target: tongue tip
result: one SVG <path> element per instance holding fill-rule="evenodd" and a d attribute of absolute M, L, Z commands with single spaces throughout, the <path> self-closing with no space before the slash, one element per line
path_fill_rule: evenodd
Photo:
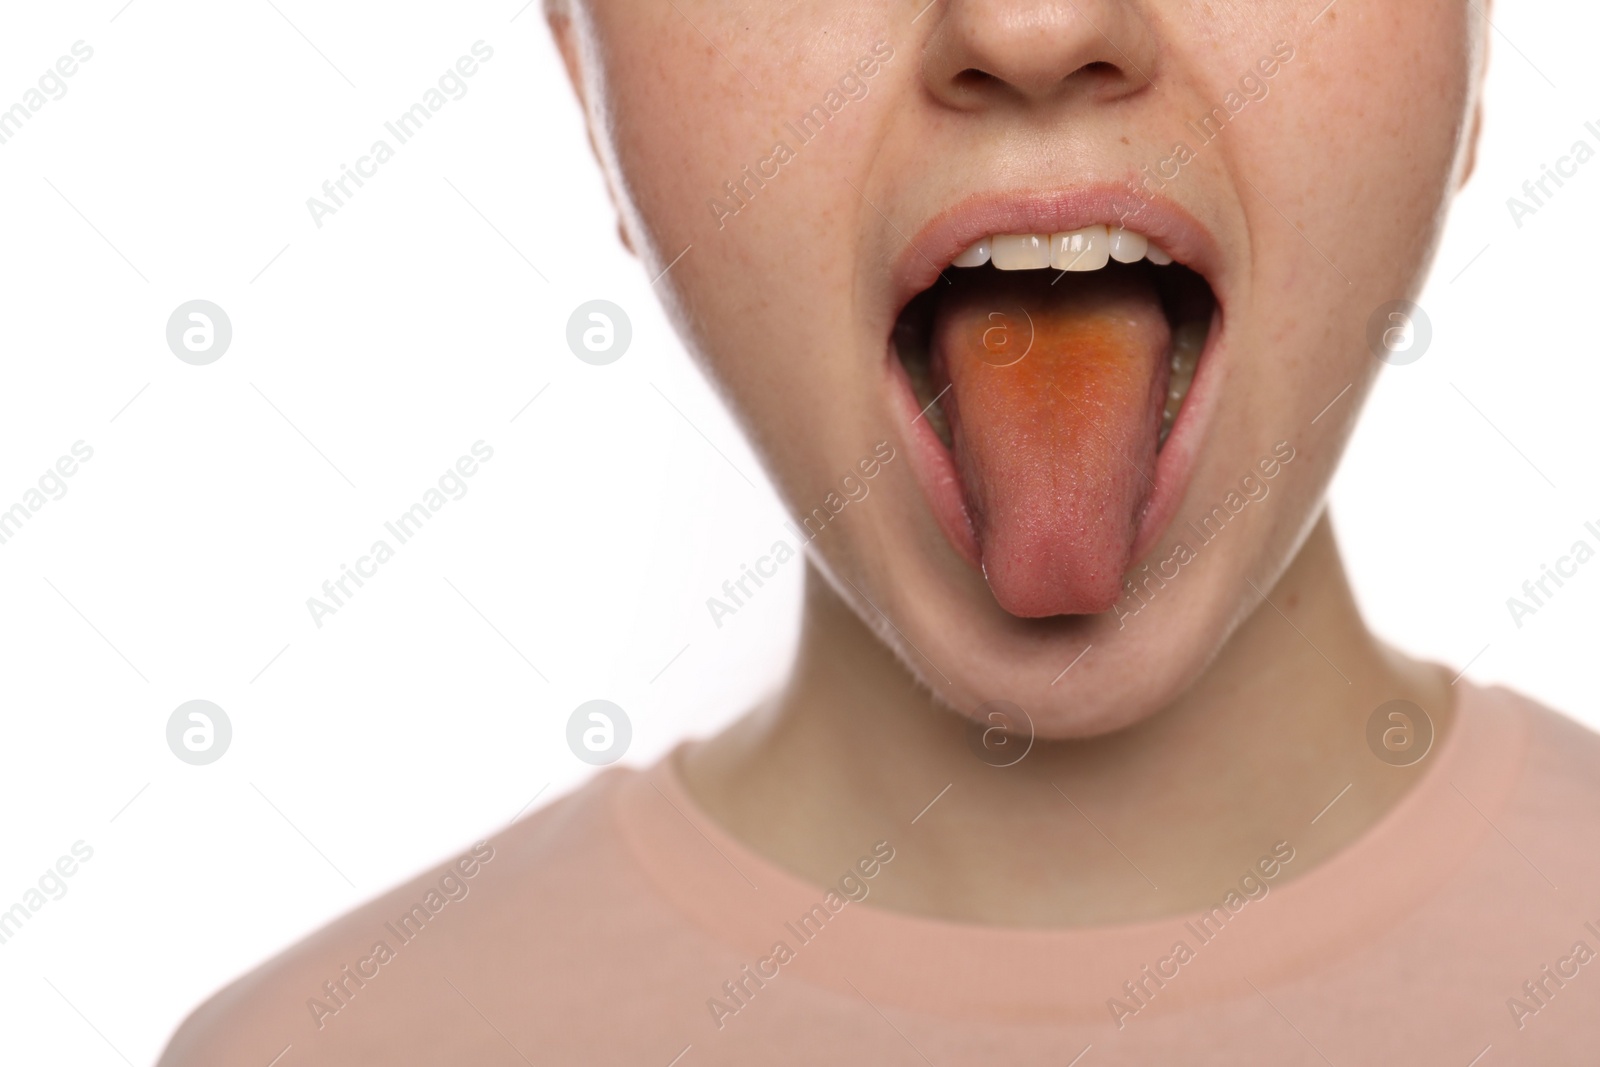
<path fill-rule="evenodd" d="M 1097 567 L 1087 573 L 1080 567 L 1071 571 L 1042 577 L 1037 567 L 1021 563 L 1011 566 L 993 566 L 986 561 L 984 571 L 987 581 L 999 605 L 1011 615 L 1021 618 L 1042 618 L 1066 615 L 1085 615 L 1102 614 L 1112 609 L 1122 596 L 1123 568 L 1111 566 Z"/>

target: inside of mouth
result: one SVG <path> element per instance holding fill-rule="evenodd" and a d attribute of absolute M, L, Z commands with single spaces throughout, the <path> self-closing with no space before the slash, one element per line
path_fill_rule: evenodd
<path fill-rule="evenodd" d="M 989 263 L 975 268 L 948 268 L 939 281 L 912 300 L 897 319 L 894 337 L 895 349 L 909 377 L 919 407 L 946 448 L 952 445 L 949 421 L 942 401 L 934 403 L 949 377 L 935 374 L 931 344 L 933 319 L 943 300 L 985 283 L 998 294 L 1015 285 L 1019 293 L 1038 288 L 1041 275 L 1058 299 L 1081 290 L 1083 276 L 1051 269 L 1002 272 Z M 1112 262 L 1094 274 L 1108 277 L 1131 276 L 1138 284 L 1148 286 L 1157 296 L 1172 339 L 1166 358 L 1170 374 L 1157 447 L 1164 445 L 1185 399 L 1211 327 L 1215 302 L 1209 286 L 1201 276 L 1177 263 L 1160 266 L 1146 260 L 1131 264 Z M 1002 319 L 989 319 L 990 323 L 1008 330 L 1009 336 L 998 331 L 990 334 L 988 348 L 995 349 L 996 363 L 1005 360 L 1000 350 L 1006 342 L 1026 341 L 1027 322 L 1017 317 L 1021 332 Z M 1015 307 L 1008 307 L 999 314 L 1015 313 Z M 1017 304 L 1001 298 L 995 304 Z"/>
<path fill-rule="evenodd" d="M 1117 600 L 1141 519 L 1154 490 L 1156 461 L 1180 413 L 1212 326 L 1217 303 L 1205 279 L 1178 263 L 1109 261 L 1097 270 L 998 269 L 992 264 L 952 268 L 904 309 L 896 324 L 894 346 L 932 430 L 951 452 L 985 575 L 1003 608 L 1028 618 L 1105 611 Z"/>

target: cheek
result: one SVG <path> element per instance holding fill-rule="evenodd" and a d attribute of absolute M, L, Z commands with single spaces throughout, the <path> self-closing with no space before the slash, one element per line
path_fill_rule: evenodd
<path fill-rule="evenodd" d="M 597 139 L 626 222 L 638 248 L 641 237 L 649 252 L 670 257 L 697 238 L 702 239 L 704 200 L 720 191 L 726 162 L 739 157 L 750 136 L 750 121 L 734 104 L 747 89 L 739 78 L 669 5 L 660 12 L 639 3 L 600 5 L 590 12 L 587 37 L 592 50 L 587 89 L 592 113 L 598 113 Z"/>
<path fill-rule="evenodd" d="M 1333 21 L 1337 7 L 1305 41 L 1296 41 L 1296 56 L 1274 79 L 1272 96 L 1260 105 L 1267 120 L 1251 151 L 1275 183 L 1275 192 L 1262 187 L 1307 236 L 1359 288 L 1370 261 L 1390 263 L 1393 275 L 1412 275 L 1427 264 L 1455 178 L 1469 124 L 1474 48 L 1469 6 L 1460 4 L 1389 5 L 1369 18 Z"/>
<path fill-rule="evenodd" d="M 1296 53 L 1272 78 L 1268 97 L 1244 110 L 1210 159 L 1202 152 L 1199 167 L 1224 165 L 1256 186 L 1239 185 L 1240 202 L 1249 219 L 1251 267 L 1249 286 L 1231 315 L 1237 376 L 1225 399 L 1229 417 L 1219 420 L 1250 463 L 1263 434 L 1277 433 L 1308 445 L 1293 481 L 1323 484 L 1322 456 L 1331 468 L 1380 364 L 1367 344 L 1368 320 L 1383 304 L 1415 297 L 1435 252 L 1470 123 L 1475 49 L 1469 7 L 1458 3 L 1389 6 L 1357 21 L 1333 8 L 1311 33 L 1291 40 Z M 1215 468 L 1211 487 L 1220 490 L 1240 472 Z M 1263 510 L 1286 510 L 1275 486 Z M 1313 425 L 1312 421 L 1349 385 L 1350 390 Z"/>
<path fill-rule="evenodd" d="M 693 27 L 668 4 L 596 4 L 588 13 L 590 38 L 603 72 L 588 98 L 602 118 L 602 155 L 611 171 L 625 221 L 651 279 L 672 264 L 654 288 L 690 352 L 719 385 L 794 510 L 812 508 L 883 435 L 883 420 L 850 410 L 865 401 L 859 383 L 866 344 L 882 349 L 888 335 L 868 336 L 855 315 L 822 313 L 849 305 L 854 267 L 849 255 L 871 210 L 845 180 L 890 95 L 884 88 L 892 63 L 870 81 L 866 98 L 848 102 L 808 139 L 800 121 L 874 45 L 873 28 L 831 0 L 816 0 L 795 13 L 766 14 L 758 4 L 739 22 L 737 6 L 677 0 Z M 827 429 L 848 420 L 878 433 L 870 440 Z"/>
<path fill-rule="evenodd" d="M 757 249 L 770 261 L 788 257 L 797 220 L 816 225 L 819 213 L 853 195 L 841 180 L 840 163 L 865 131 L 859 120 L 882 75 L 865 82 L 863 99 L 852 100 L 837 88 L 882 35 L 871 25 L 878 12 L 856 13 L 838 0 L 817 0 L 774 12 L 762 4 L 740 10 L 716 0 L 681 0 L 675 5 L 638 2 L 592 4 L 584 21 L 601 73 L 590 89 L 604 134 L 601 150 L 620 179 L 624 214 L 666 263 L 692 242 L 697 256 L 716 245 L 743 249 L 752 260 Z M 805 117 L 828 100 L 844 107 L 832 115 L 825 107 L 809 126 Z"/>

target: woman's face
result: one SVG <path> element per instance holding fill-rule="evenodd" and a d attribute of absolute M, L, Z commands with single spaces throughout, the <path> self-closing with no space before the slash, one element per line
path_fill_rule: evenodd
<path fill-rule="evenodd" d="M 684 338 L 733 406 L 833 584 L 937 695 L 965 713 L 992 699 L 1021 704 L 1044 737 L 1084 736 L 1123 726 L 1170 704 L 1201 671 L 1294 555 L 1309 527 L 1384 348 L 1405 342 L 1405 325 L 1386 305 L 1415 295 L 1465 164 L 1482 46 L 1481 21 L 1462 0 L 1224 0 L 761 0 L 578 0 L 569 18 L 554 19 L 632 244 L 648 265 Z M 988 266 L 952 262 L 995 234 Z"/>

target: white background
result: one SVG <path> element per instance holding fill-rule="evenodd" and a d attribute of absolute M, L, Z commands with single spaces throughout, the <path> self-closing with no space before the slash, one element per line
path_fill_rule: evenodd
<path fill-rule="evenodd" d="M 8 9 L 0 43 L 0 108 L 13 103 L 80 38 L 94 58 L 0 152 L 4 374 L 0 395 L 0 508 L 9 507 L 80 438 L 95 455 L 0 552 L 1 910 L 81 839 L 95 854 L 0 952 L 0 1061 L 91 1065 L 152 1062 L 177 1021 L 207 993 L 314 927 L 591 774 L 565 747 L 565 720 L 579 702 L 603 696 L 627 708 L 635 728 L 628 763 L 649 763 L 682 737 L 714 731 L 774 684 L 794 639 L 800 568 L 790 568 L 719 631 L 703 601 L 773 540 L 783 517 L 754 460 L 666 325 L 640 267 L 626 255 L 536 5 L 343 5 L 114 1 Z M 1457 205 L 1424 304 L 1435 332 L 1424 360 L 1388 371 L 1338 479 L 1332 506 L 1364 608 L 1390 640 L 1600 723 L 1591 670 L 1600 614 L 1600 560 L 1517 630 L 1504 602 L 1600 518 L 1595 469 L 1594 241 L 1600 160 L 1517 230 L 1504 201 L 1600 120 L 1600 76 L 1591 54 L 1600 12 L 1548 2 L 1500 6 L 1479 172 Z M 304 605 L 480 438 L 495 454 L 431 523 L 319 630 Z M 480 38 L 494 58 L 320 230 L 304 205 Z M 220 303 L 234 324 L 231 350 L 207 368 L 179 363 L 164 343 L 168 314 L 194 297 Z M 611 367 L 583 365 L 565 347 L 565 322 L 578 303 L 600 297 L 627 309 L 633 347 Z M 194 697 L 218 702 L 233 721 L 233 747 L 213 766 L 184 765 L 165 746 L 167 716 Z"/>

